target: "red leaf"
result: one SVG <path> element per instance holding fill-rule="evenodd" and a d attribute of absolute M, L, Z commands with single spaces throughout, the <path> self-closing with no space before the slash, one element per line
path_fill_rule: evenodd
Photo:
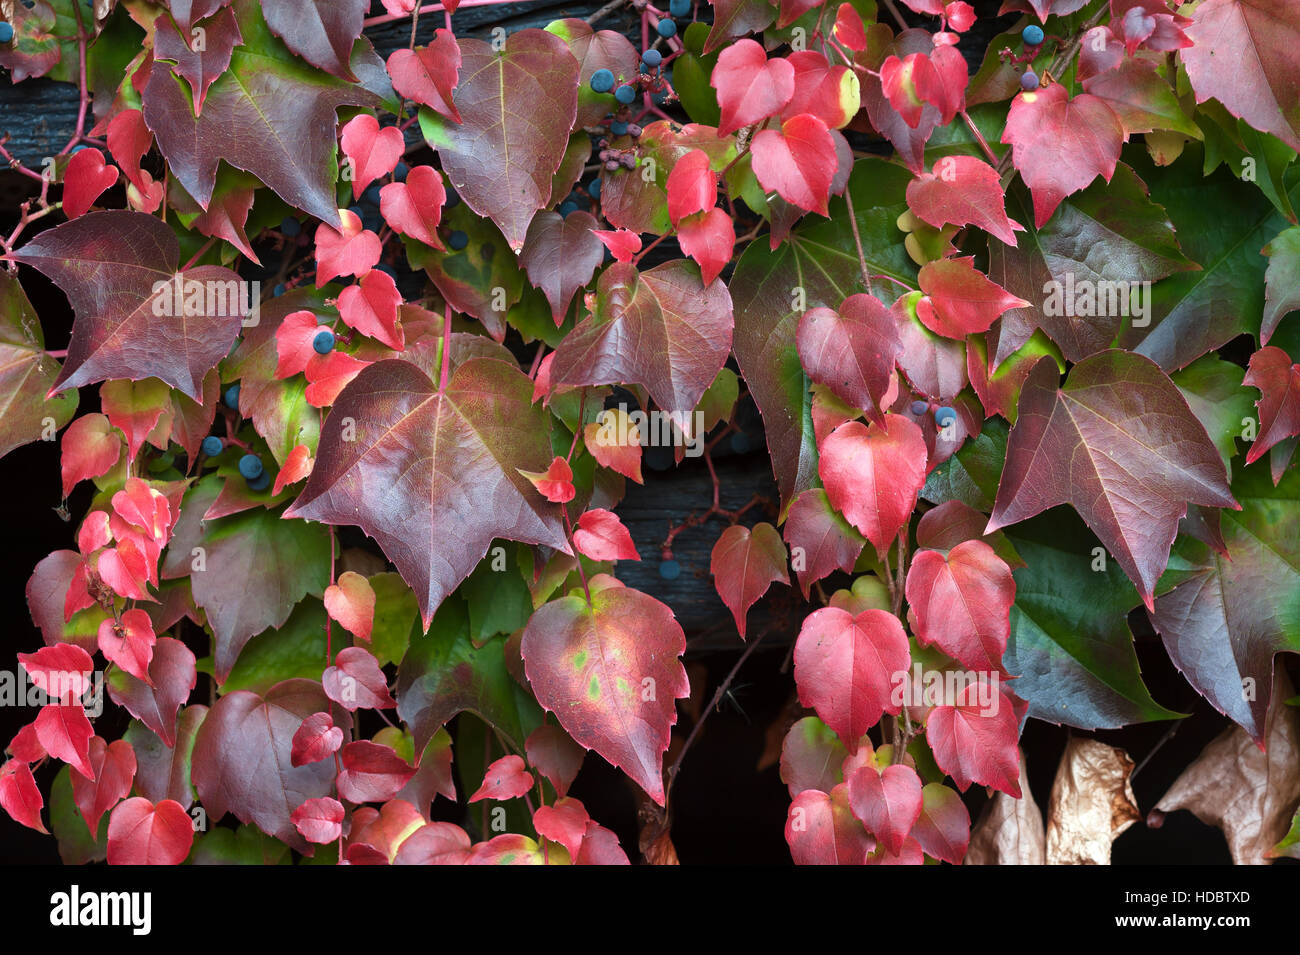
<path fill-rule="evenodd" d="M 285 516 L 338 524 L 356 524 L 374 538 L 416 593 L 426 626 L 438 605 L 470 572 L 497 537 L 543 544 L 568 552 L 557 509 L 543 500 L 516 469 L 543 467 L 550 458 L 548 412 L 530 402 L 532 383 L 520 372 L 500 360 L 478 357 L 457 365 L 444 392 L 439 392 L 423 370 L 405 361 L 381 361 L 364 369 L 339 398 L 326 421 L 312 477 Z M 456 540 L 455 548 L 434 550 L 429 533 L 434 527 L 440 540 Z M 344 441 L 343 420 L 355 421 L 355 431 Z M 419 435 L 419 451 L 407 437 Z M 377 497 L 373 488 L 389 489 Z"/>
<path fill-rule="evenodd" d="M 41 270 L 66 293 L 76 315 L 67 357 L 53 388 L 57 391 L 111 379 L 157 378 L 199 401 L 205 374 L 229 353 L 242 325 L 240 295 L 228 292 L 243 287 L 238 274 L 218 266 L 193 267 L 176 280 L 180 249 L 175 233 L 157 217 L 130 211 L 109 211 L 87 215 L 43 232 L 11 255 L 13 259 Z M 206 289 L 204 315 L 187 314 L 179 291 L 193 288 L 192 281 Z M 137 342 L 149 342 L 148 348 L 128 345 Z"/>
<path fill-rule="evenodd" d="M 715 207 L 704 213 L 698 213 L 688 217 L 681 222 L 678 229 L 678 239 L 681 249 L 700 265 L 702 280 L 706 286 L 711 285 L 726 265 L 731 261 L 735 244 L 734 222 L 723 209 Z"/>
<path fill-rule="evenodd" d="M 302 480 L 310 475 L 313 465 L 309 447 L 305 445 L 296 445 L 290 452 L 276 476 L 272 489 L 272 496 L 278 496 L 283 489 Z"/>
<path fill-rule="evenodd" d="M 14 759 L 27 763 L 32 763 L 44 759 L 47 755 L 36 736 L 34 724 L 27 724 L 20 729 L 10 742 L 7 751 Z"/>
<path fill-rule="evenodd" d="M 1105 101 L 1084 92 L 1070 99 L 1063 84 L 1055 83 L 1039 90 L 1019 93 L 1011 105 L 1001 142 L 1013 146 L 1013 163 L 1032 192 L 1036 227 L 1044 225 L 1065 197 L 1084 188 L 1099 175 L 1109 183 L 1126 137 L 1119 119 Z"/>
<path fill-rule="evenodd" d="M 91 413 L 74 420 L 64 433 L 62 440 L 62 470 L 63 495 L 66 499 L 78 482 L 105 474 L 118 462 L 122 448 L 122 440 L 119 432 L 114 429 L 105 414 Z"/>
<path fill-rule="evenodd" d="M 398 312 L 402 297 L 393 278 L 386 271 L 372 269 L 362 275 L 358 284 L 346 287 L 338 298 L 339 314 L 345 324 L 364 335 L 374 338 L 391 348 L 401 352 L 405 346 L 404 333 L 398 321 Z"/>
<path fill-rule="evenodd" d="M 914 129 L 918 127 L 926 104 L 933 104 L 942 97 L 942 84 L 938 73 L 928 55 L 924 53 L 911 53 L 902 58 L 891 55 L 884 60 L 879 70 L 882 89 L 890 104 L 903 118 L 908 127 Z"/>
<path fill-rule="evenodd" d="M 594 230 L 594 234 L 610 251 L 617 261 L 626 263 L 631 261 L 640 250 L 642 245 L 639 235 L 621 228 L 615 231 L 605 230 Z"/>
<path fill-rule="evenodd" d="M 617 515 L 606 509 L 594 508 L 583 513 L 574 534 L 574 543 L 583 554 L 595 561 L 618 560 L 640 560 L 630 534 Z"/>
<path fill-rule="evenodd" d="M 334 404 L 342 390 L 371 363 L 358 359 L 340 350 L 336 349 L 324 356 L 315 356 L 306 369 L 306 374 L 309 384 L 304 393 L 305 399 L 314 407 L 320 408 Z"/>
<path fill-rule="evenodd" d="M 828 216 L 827 205 L 838 162 L 834 142 L 825 123 L 819 118 L 810 114 L 800 114 L 782 123 L 781 130 L 766 129 L 755 135 L 752 146 L 754 174 L 765 190 L 776 193 L 798 207 Z"/>
<path fill-rule="evenodd" d="M 203 43 L 192 46 L 189 37 L 195 35 L 188 28 L 183 35 L 177 25 L 182 19 L 161 15 L 154 20 L 154 56 L 158 60 L 175 64 L 172 71 L 185 79 L 192 93 L 193 110 L 196 116 L 200 114 L 209 88 L 228 69 L 234 48 L 243 44 L 244 40 L 233 12 L 227 7 L 205 20 L 201 27 Z M 121 164 L 132 182 L 144 188 L 138 180 L 139 167 L 137 155 L 133 169 L 125 164 Z M 112 142 L 112 126 L 122 114 L 110 124 L 110 148 L 120 164 L 122 160 Z M 148 143 L 152 144 L 153 137 L 150 132 Z"/>
<path fill-rule="evenodd" d="M 1009 568 L 987 543 L 970 539 L 957 545 L 946 556 L 934 550 L 920 550 L 915 556 L 907 574 L 906 593 L 916 637 L 923 645 L 935 644 L 949 656 L 975 670 L 1001 670 L 1009 632 L 1009 613 L 1015 594 L 1015 584 Z"/>
<path fill-rule="evenodd" d="M 969 334 L 986 331 L 1003 312 L 1013 308 L 1028 307 L 1030 303 L 1011 294 L 974 268 L 973 257 L 939 259 L 928 263 L 920 271 L 918 281 L 921 289 L 928 297 L 934 308 L 925 308 L 926 299 L 921 299 L 917 308 L 918 317 L 932 332 L 949 338 L 962 339 Z"/>
<path fill-rule="evenodd" d="M 37 740 L 49 755 L 67 763 L 90 780 L 95 779 L 95 772 L 89 761 L 88 746 L 94 732 L 81 704 L 65 705 L 51 703 L 42 707 L 34 723 Z"/>
<path fill-rule="evenodd" d="M 878 422 L 882 420 L 882 401 L 891 386 L 895 362 L 902 347 L 895 320 L 886 306 L 872 295 L 854 294 L 843 301 L 838 312 L 824 307 L 810 309 L 799 321 L 796 340 L 801 363 L 811 380 L 825 386 L 854 409 L 862 409 Z"/>
<path fill-rule="evenodd" d="M 401 49 L 394 51 L 388 58 L 387 66 L 395 91 L 403 97 L 429 107 L 458 123 L 462 122 L 453 100 L 453 92 L 457 84 L 462 52 L 451 29 L 438 29 L 428 44 L 415 50 Z"/>
<path fill-rule="evenodd" d="M 549 502 L 562 504 L 574 499 L 576 490 L 573 484 L 573 473 L 571 467 L 563 457 L 555 456 L 545 472 L 536 472 L 518 469 L 519 473 L 529 480 L 534 486 Z"/>
<path fill-rule="evenodd" d="M 382 217 L 396 232 L 413 238 L 438 250 L 446 249 L 437 231 L 446 197 L 446 193 L 441 174 L 431 166 L 421 165 L 410 169 L 404 182 L 389 183 L 380 189 L 380 205 Z"/>
<path fill-rule="evenodd" d="M 372 269 L 380 260 L 382 249 L 377 235 L 362 227 L 361 219 L 352 210 L 338 210 L 343 223 L 341 232 L 322 221 L 315 234 L 315 259 L 317 264 L 316 287 L 321 287 L 337 276 L 361 275 Z"/>
<path fill-rule="evenodd" d="M 667 178 L 667 199 L 670 221 L 677 227 L 681 220 L 695 213 L 707 211 L 715 207 L 717 200 L 717 176 L 712 170 L 710 156 L 701 149 L 693 149 L 675 162 Z"/>
<path fill-rule="evenodd" d="M 41 818 L 41 811 L 44 805 L 43 798 L 26 762 L 15 759 L 0 765 L 0 805 L 14 821 L 42 833 L 47 833 Z"/>
<path fill-rule="evenodd" d="M 850 804 L 854 814 L 877 839 L 887 852 L 898 856 L 903 850 L 903 844 L 920 815 L 922 808 L 922 784 L 915 770 L 903 764 L 893 764 L 879 770 L 873 765 L 865 765 L 852 774 L 847 781 Z"/>
<path fill-rule="evenodd" d="M 730 350 L 733 328 L 732 301 L 724 284 L 716 281 L 705 287 L 693 264 L 676 259 L 642 273 L 632 265 L 616 264 L 607 267 L 599 277 L 592 315 L 574 328 L 557 348 L 551 374 L 555 385 L 642 384 L 656 403 L 686 435 L 692 433 L 692 412 L 723 366 Z"/>
<path fill-rule="evenodd" d="M 565 154 L 576 115 L 580 66 L 562 39 L 549 32 L 530 28 L 511 33 L 500 51 L 485 41 L 463 38 L 459 41 L 462 59 L 456 101 L 460 106 L 475 105 L 463 111 L 461 124 L 428 112 L 421 115 L 421 127 L 427 141 L 435 145 L 444 171 L 469 208 L 498 225 L 512 251 L 522 248 L 532 216 L 550 202 L 553 178 Z"/>
<path fill-rule="evenodd" d="M 905 840 L 900 852 L 896 854 L 888 852 L 882 845 L 866 857 L 865 865 L 924 865 L 924 859 L 919 843 L 914 839 L 909 837 Z"/>
<path fill-rule="evenodd" d="M 951 29 L 959 33 L 963 33 L 971 27 L 977 18 L 974 8 L 963 0 L 954 0 L 944 5 L 944 16 Z"/>
<path fill-rule="evenodd" d="M 927 855 L 959 866 L 965 857 L 970 837 L 970 820 L 968 811 L 957 793 L 941 783 L 930 783 L 922 788 L 923 802 L 921 813 L 913 827 L 911 834 Z"/>
<path fill-rule="evenodd" d="M 965 791 L 973 782 L 1000 790 L 1020 799 L 1018 742 L 1019 734 L 1018 718 L 1011 699 L 1005 691 L 996 692 L 988 714 L 977 701 L 978 683 L 971 682 L 962 687 L 952 705 L 936 705 L 929 711 L 926 724 L 926 738 L 939 768 L 952 777 L 960 790 Z"/>
<path fill-rule="evenodd" d="M 907 205 L 918 217 L 938 228 L 946 224 L 973 225 L 995 236 L 1009 246 L 1016 247 L 1015 231 L 1025 231 L 1023 226 L 1007 217 L 1004 198 L 997 171 L 982 160 L 967 156 L 946 156 L 935 162 L 932 173 L 923 173 L 907 186 Z"/>
<path fill-rule="evenodd" d="M 90 739 L 89 760 L 96 774 L 92 781 L 74 770 L 71 774 L 71 783 L 74 801 L 91 834 L 97 834 L 101 816 L 130 793 L 137 766 L 135 753 L 130 743 L 124 740 L 117 740 L 109 744 L 97 736 Z"/>
<path fill-rule="evenodd" d="M 812 583 L 825 577 L 836 569 L 851 573 L 865 542 L 863 536 L 832 508 L 824 488 L 813 488 L 801 493 L 790 507 L 784 529 L 784 536 L 791 549 L 792 559 L 804 597 L 808 597 Z"/>
<path fill-rule="evenodd" d="M 554 212 L 539 212 L 529 226 L 520 261 L 532 284 L 544 293 L 551 308 L 552 317 L 557 327 L 562 324 L 574 294 L 589 282 L 604 258 L 603 240 L 596 230 L 597 220 L 588 213 L 578 210 L 564 217 Z"/>
<path fill-rule="evenodd" d="M 1275 135 L 1294 150 L 1300 150 L 1300 90 L 1294 79 L 1300 72 L 1300 26 L 1289 0 L 1208 0 L 1196 7 L 1186 34 L 1192 43 L 1179 53 L 1199 103 L 1213 98 L 1256 129 Z"/>
<path fill-rule="evenodd" d="M 90 677 L 95 667 L 91 656 L 83 648 L 67 643 L 56 643 L 29 654 L 20 652 L 16 657 L 31 679 L 32 683 L 44 692 L 53 700 L 70 703 L 80 699 L 91 686 Z"/>
<path fill-rule="evenodd" d="M 857 11 L 851 4 L 846 2 L 841 4 L 838 9 L 833 31 L 836 40 L 854 52 L 860 52 L 866 49 L 867 43 L 863 21 Z"/>
<path fill-rule="evenodd" d="M 106 166 L 103 154 L 97 149 L 90 147 L 74 153 L 69 161 L 64 175 L 63 210 L 68 219 L 74 219 L 88 212 L 98 197 L 117 183 L 119 171 L 116 167 Z"/>
<path fill-rule="evenodd" d="M 387 680 L 374 656 L 363 647 L 350 647 L 338 652 L 334 666 L 327 667 L 322 676 L 322 684 L 328 697 L 350 711 L 361 709 L 384 709 L 393 707 L 397 704 L 388 691 Z"/>
<path fill-rule="evenodd" d="M 423 826 L 402 842 L 392 862 L 397 865 L 419 864 L 424 865 L 462 865 L 469 859 L 471 844 L 469 836 L 457 826 L 443 822 L 434 822 Z"/>
<path fill-rule="evenodd" d="M 342 746 L 344 734 L 342 729 L 334 725 L 332 715 L 327 712 L 317 712 L 304 719 L 292 738 L 290 761 L 293 768 L 319 762 L 330 757 Z"/>
<path fill-rule="evenodd" d="M 416 770 L 398 756 L 392 748 L 364 740 L 349 743 L 342 748 L 340 755 L 343 769 L 338 776 L 337 784 L 340 797 L 354 803 L 382 802 L 391 798 L 411 779 Z"/>
<path fill-rule="evenodd" d="M 344 125 L 341 131 L 340 141 L 343 152 L 352 165 L 352 190 L 354 198 L 358 198 L 370 183 L 392 172 L 405 151 L 405 143 L 401 132 L 396 126 L 380 127 L 376 117 L 368 113 L 361 113 Z"/>
<path fill-rule="evenodd" d="M 330 617 L 359 639 L 369 642 L 373 626 L 376 600 L 373 588 L 365 577 L 353 571 L 346 571 L 339 575 L 337 582 L 328 587 L 323 596 L 324 605 Z"/>
<path fill-rule="evenodd" d="M 752 39 L 745 38 L 729 45 L 720 53 L 710 78 L 710 83 L 716 91 L 721 114 L 718 135 L 725 135 L 779 113 L 794 94 L 794 67 L 785 59 L 768 59 L 763 47 Z"/>
<path fill-rule="evenodd" d="M 846 66 L 830 64 L 822 52 L 810 50 L 792 52 L 787 58 L 795 70 L 794 93 L 781 114 L 783 121 L 804 113 L 816 115 L 831 129 L 843 128 L 854 118 L 861 106 L 860 88 L 856 74 Z"/>
<path fill-rule="evenodd" d="M 133 609 L 123 612 L 120 625 L 110 618 L 100 624 L 98 635 L 98 645 L 105 658 L 136 678 L 152 685 L 149 670 L 156 640 L 151 619 L 144 610 Z"/>
<path fill-rule="evenodd" d="M 886 427 L 851 421 L 838 427 L 822 444 L 819 472 L 831 504 L 840 512 L 882 553 L 886 550 L 910 517 L 919 491 L 925 480 L 927 451 L 920 427 L 901 415 L 886 414 Z"/>
<path fill-rule="evenodd" d="M 580 746 L 562 729 L 549 723 L 543 723 L 528 737 L 525 746 L 528 762 L 554 786 L 558 796 L 564 797 L 581 769 L 587 751 Z"/>
<path fill-rule="evenodd" d="M 719 596 L 731 611 L 741 638 L 746 637 L 746 616 L 749 609 L 775 581 L 788 585 L 786 548 L 775 528 L 766 522 L 761 522 L 750 529 L 740 525 L 733 525 L 724 530 L 712 549 L 710 567 Z"/>
<path fill-rule="evenodd" d="M 627 774 L 660 805 L 664 803 L 662 760 L 676 716 L 675 700 L 689 695 L 686 673 L 679 658 L 685 649 L 684 633 L 668 607 L 644 593 L 617 584 L 593 593 L 590 606 L 583 597 L 570 596 L 550 601 L 534 612 L 523 634 L 521 647 L 527 677 L 542 707 L 553 713 L 578 744 L 596 751 Z"/>
<path fill-rule="evenodd" d="M 300 834 L 309 842 L 320 844 L 326 844 L 336 841 L 341 834 L 345 810 L 341 803 L 331 797 L 318 797 L 305 801 L 290 814 L 291 821 Z"/>
<path fill-rule="evenodd" d="M 564 846 L 576 864 L 588 826 L 592 822 L 586 809 L 579 800 L 571 798 L 560 798 L 551 806 L 542 805 L 533 813 L 533 823 L 538 835 Z"/>
<path fill-rule="evenodd" d="M 828 794 L 818 790 L 808 790 L 795 797 L 791 803 L 785 828 L 785 837 L 796 865 L 863 865 L 866 857 L 875 847 L 876 842 L 851 812 L 846 784 L 839 784 Z"/>
<path fill-rule="evenodd" d="M 644 483 L 641 470 L 642 449 L 640 442 L 640 430 L 622 408 L 604 410 L 598 420 L 587 424 L 584 429 L 584 443 L 599 465 L 609 468 L 639 484 Z M 554 356 L 553 351 L 543 361 L 544 369 Z M 542 379 L 540 369 L 538 379 Z"/>
<path fill-rule="evenodd" d="M 1150 610 L 1156 582 L 1166 566 L 1170 547 L 1189 503 L 1218 507 L 1237 507 L 1227 484 L 1223 460 L 1177 388 L 1149 358 L 1112 349 L 1087 357 L 1073 367 L 1064 388 L 1059 387 L 1059 370 L 1054 359 L 1045 355 L 1034 367 L 1022 387 L 1017 421 L 1009 436 L 1005 463 L 994 507 L 986 533 L 1030 517 L 1058 504 L 1071 503 L 1125 570 Z M 1161 414 L 1153 420 L 1151 408 L 1161 408 Z"/>
<path fill-rule="evenodd" d="M 803 622 L 794 650 L 794 672 L 801 704 L 814 708 L 821 720 L 831 727 L 850 750 L 855 752 L 864 734 L 886 712 L 897 714 L 902 706 L 890 700 L 896 674 L 905 674 L 911 661 L 907 638 L 897 617 L 873 607 L 855 615 L 834 606 L 813 612 Z"/>
<path fill-rule="evenodd" d="M 148 189 L 153 182 L 152 178 L 141 170 L 141 159 L 152 147 L 154 138 L 144 122 L 141 112 L 137 109 L 129 109 L 117 114 L 108 125 L 107 142 L 110 152 L 131 183 L 142 189 Z M 158 22 L 163 22 L 167 17 L 160 17 Z"/>
<path fill-rule="evenodd" d="M 192 848 L 194 832 L 192 819 L 178 802 L 168 799 L 155 805 L 144 797 L 134 797 L 120 804 L 110 816 L 107 838 L 107 856 L 109 865 L 180 865 L 186 858 Z"/>
<path fill-rule="evenodd" d="M 534 783 L 533 777 L 526 769 L 523 759 L 516 755 L 511 754 L 494 761 L 486 770 L 483 782 L 477 791 L 468 798 L 470 803 L 486 799 L 505 801 L 525 795 L 530 791 Z"/>
<path fill-rule="evenodd" d="M 197 681 L 196 660 L 193 653 L 181 642 L 168 636 L 157 639 L 149 667 L 151 686 L 120 669 L 110 672 L 107 682 L 109 696 L 114 702 L 123 707 L 157 734 L 167 746 L 175 746 L 177 713 L 181 705 L 186 702 Z"/>
<path fill-rule="evenodd" d="M 777 21 L 777 29 L 784 29 L 792 24 L 807 12 L 821 5 L 824 0 L 779 0 L 780 14 Z"/>
<path fill-rule="evenodd" d="M 1279 442 L 1300 433 L 1300 364 L 1293 364 L 1287 352 L 1275 346 L 1268 346 L 1252 354 L 1243 384 L 1260 390 L 1262 397 L 1256 402 L 1260 424 L 1258 436 L 1249 449 L 1246 460 L 1249 465 Z"/>

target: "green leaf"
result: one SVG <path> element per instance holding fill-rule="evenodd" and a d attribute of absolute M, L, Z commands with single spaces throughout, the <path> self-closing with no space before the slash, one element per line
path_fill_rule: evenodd
<path fill-rule="evenodd" d="M 794 337 L 799 320 L 807 309 L 817 306 L 836 308 L 850 295 L 864 290 L 845 199 L 835 198 L 830 205 L 830 220 L 808 216 L 775 251 L 761 240 L 750 243 L 738 263 L 730 285 L 736 317 L 734 351 L 743 376 L 762 415 L 784 509 L 801 492 L 817 483 L 817 456 L 811 420 L 810 383 L 800 364 Z M 894 224 L 906 207 L 905 190 L 911 176 L 904 168 L 873 157 L 856 162 L 849 185 L 868 270 L 915 284 L 916 269 L 903 248 L 903 235 Z M 876 279 L 883 295 L 897 293 L 897 288 Z"/>
<path fill-rule="evenodd" d="M 497 540 L 488 550 L 488 556 L 481 561 L 460 588 L 460 593 L 465 597 L 468 609 L 471 639 L 475 646 L 482 646 L 489 638 L 499 634 L 510 634 L 524 627 L 533 610 L 531 596 L 520 570 L 517 556 L 521 546 Z"/>
<path fill-rule="evenodd" d="M 1300 469 L 1289 468 L 1274 488 L 1266 461 L 1260 461 L 1239 471 L 1232 490 L 1242 509 L 1221 511 L 1221 532 L 1228 551 L 1225 556 L 1196 541 L 1183 541 L 1183 554 L 1199 564 L 1199 572 L 1187 576 L 1175 589 L 1157 599 L 1151 619 L 1173 661 L 1195 689 L 1220 711 L 1241 725 L 1258 742 L 1263 739 L 1276 653 L 1300 651 Z"/>
<path fill-rule="evenodd" d="M 986 421 L 980 434 L 967 442 L 951 457 L 936 468 L 930 475 L 919 495 L 937 505 L 948 500 L 958 500 L 979 511 L 988 512 L 993 507 L 1006 453 L 1008 427 L 1001 419 L 993 418 Z"/>
<path fill-rule="evenodd" d="M 720 121 L 720 110 L 714 89 L 710 84 L 710 78 L 718 57 L 718 53 L 703 55 L 704 42 L 709 30 L 709 24 L 695 22 L 690 24 L 682 35 L 684 50 L 673 62 L 673 87 L 683 107 L 692 121 L 716 127 Z"/>
<path fill-rule="evenodd" d="M 370 645 L 370 649 L 382 665 L 400 662 L 407 652 L 412 628 L 419 615 L 418 603 L 413 591 L 397 573 L 385 572 L 370 577 L 369 581 L 376 597 L 375 612 Z"/>
<path fill-rule="evenodd" d="M 261 832 L 253 825 L 242 825 L 235 829 L 216 827 L 196 837 L 189 861 L 195 865 L 292 865 L 292 858 L 288 846 Z"/>
<path fill-rule="evenodd" d="M 1253 391 L 1241 385 L 1245 372 L 1238 366 L 1214 356 L 1206 356 L 1170 376 L 1188 402 L 1189 406 L 1218 448 L 1226 466 L 1230 481 L 1232 473 L 1231 460 L 1237 453 L 1236 439 L 1242 435 L 1243 419 L 1255 419 Z"/>
<path fill-rule="evenodd" d="M 44 438 L 48 427 L 49 438 L 70 421 L 78 406 L 79 394 L 76 389 L 67 390 L 47 400 L 46 395 L 55 382 L 60 364 L 46 354 L 40 320 L 17 279 L 6 272 L 0 274 L 0 409 L 0 457 L 19 446 Z"/>
<path fill-rule="evenodd" d="M 1292 858 L 1300 859 L 1300 810 L 1298 810 L 1293 819 L 1290 829 L 1285 837 L 1271 850 L 1270 855 L 1277 856 L 1286 856 Z"/>
<path fill-rule="evenodd" d="M 1113 728 L 1132 723 L 1175 718 L 1181 715 L 1156 704 L 1142 681 L 1126 614 L 1139 600 L 1135 587 L 1073 512 L 1060 508 L 1004 531 L 1028 566 L 1015 570 L 1016 596 L 1011 612 L 1009 640 L 1003 662 L 1009 672 L 1019 676 L 1010 688 L 1029 703 L 1029 716 L 1085 729 Z"/>
<path fill-rule="evenodd" d="M 438 729 L 459 712 L 471 711 L 498 729 L 516 750 L 522 752 L 524 740 L 541 721 L 542 713 L 532 695 L 511 676 L 506 663 L 507 638 L 495 636 L 476 648 L 471 637 L 469 608 L 458 592 L 443 600 L 426 633 L 420 634 L 418 623 L 412 628 L 410 646 L 398 669 L 398 715 L 411 728 L 417 748 L 422 750 Z"/>
<path fill-rule="evenodd" d="M 1151 189 L 1151 198 L 1165 208 L 1176 229 L 1184 252 L 1203 267 L 1201 271 L 1171 275 L 1152 287 L 1150 326 L 1126 329 L 1119 344 L 1151 358 L 1167 371 L 1183 367 L 1241 333 L 1256 334 L 1264 309 L 1264 279 L 1267 261 L 1259 250 L 1288 224 L 1259 191 L 1238 181 L 1223 169 L 1206 178 L 1200 173 L 1200 145 L 1189 142 L 1180 161 L 1166 167 L 1156 167 L 1142 149 L 1130 149 L 1125 157 Z M 1288 191 L 1293 200 L 1300 200 L 1300 182 Z"/>
<path fill-rule="evenodd" d="M 323 605 L 317 600 L 305 600 L 295 608 L 287 621 L 280 627 L 269 629 L 254 637 L 244 646 L 229 674 L 221 685 L 222 694 L 242 690 L 250 690 L 262 695 L 279 682 L 296 677 L 319 681 L 326 664 L 325 613 Z M 347 635 L 335 625 L 335 650 L 347 642 Z"/>
<path fill-rule="evenodd" d="M 71 780 L 72 767 L 64 765 L 57 774 L 51 787 L 49 808 L 51 830 L 57 841 L 59 854 L 64 865 L 80 865 L 105 861 L 107 853 L 107 835 L 110 813 L 104 813 L 99 822 L 98 833 L 92 836 L 74 801 Z"/>
<path fill-rule="evenodd" d="M 1263 254 L 1269 257 L 1266 273 L 1266 287 L 1265 308 L 1260 337 L 1261 344 L 1267 344 L 1281 321 L 1287 314 L 1300 308 L 1300 227 L 1291 227 L 1274 237 L 1263 250 Z"/>

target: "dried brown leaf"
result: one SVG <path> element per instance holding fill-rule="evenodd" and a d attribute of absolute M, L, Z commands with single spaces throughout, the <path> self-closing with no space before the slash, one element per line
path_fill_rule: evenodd
<path fill-rule="evenodd" d="M 1135 765 L 1126 752 L 1093 739 L 1073 737 L 1068 742 L 1059 765 L 1049 802 L 1047 821 L 1046 862 L 1051 865 L 1110 864 L 1112 842 L 1124 831 L 1141 818 L 1129 779 Z"/>
<path fill-rule="evenodd" d="M 996 793 L 973 829 L 968 850 L 963 865 L 1043 865 L 1046 859 L 1044 826 L 1041 811 L 1031 795 L 1024 759 L 1021 753 L 1019 786 L 1023 796 L 1019 800 L 1001 792 Z"/>

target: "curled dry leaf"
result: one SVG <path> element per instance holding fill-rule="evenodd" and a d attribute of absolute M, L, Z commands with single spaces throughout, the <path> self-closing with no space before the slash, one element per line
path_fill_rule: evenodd
<path fill-rule="evenodd" d="M 1295 694 L 1281 666 L 1275 674 L 1272 711 L 1266 726 L 1265 749 L 1261 750 L 1239 726 L 1232 726 L 1214 739 L 1180 775 L 1148 816 L 1148 826 L 1159 827 L 1167 813 L 1187 808 L 1205 823 L 1222 828 L 1235 864 L 1267 864 L 1269 851 L 1286 835 L 1300 794 L 1300 710 L 1283 702 Z"/>
<path fill-rule="evenodd" d="M 1053 865 L 1086 864 L 1110 865 L 1111 846 L 1115 838 L 1141 818 L 1129 779 L 1134 767 L 1132 759 L 1122 750 L 1092 739 L 1071 737 L 1059 765 L 1049 802 L 1047 824 L 1046 862 Z"/>
<path fill-rule="evenodd" d="M 1029 786 L 1023 754 L 1021 753 L 1019 787 L 1023 795 L 1018 799 L 1001 792 L 995 794 L 972 830 L 969 847 L 964 860 L 964 865 L 1041 865 L 1046 863 L 1046 840 L 1042 812 L 1034 800 Z"/>

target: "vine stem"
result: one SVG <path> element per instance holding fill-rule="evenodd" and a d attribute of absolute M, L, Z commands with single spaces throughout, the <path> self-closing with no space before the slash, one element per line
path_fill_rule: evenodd
<path fill-rule="evenodd" d="M 999 161 L 998 157 L 994 153 L 983 135 L 965 109 L 961 109 L 960 115 L 984 153 L 990 164 L 996 167 Z"/>
<path fill-rule="evenodd" d="M 384 14 L 368 18 L 363 21 L 363 29 L 370 27 L 403 20 L 409 17 L 440 12 L 449 12 L 443 4 L 439 3 L 422 5 L 410 13 L 394 14 Z M 502 5 L 519 1 L 517 0 L 462 0 L 458 5 L 458 9 L 474 7 Z"/>
<path fill-rule="evenodd" d="M 867 292 L 872 294 L 872 287 L 871 274 L 866 261 L 850 187 L 846 182 L 844 194 L 852 232 L 861 273 Z"/>
<path fill-rule="evenodd" d="M 668 779 L 665 790 L 665 807 L 667 807 L 673 786 L 683 760 L 699 733 L 709 714 L 717 708 L 745 662 L 766 636 L 772 628 L 766 628 L 753 638 L 718 688 L 706 709 L 702 711 L 668 772 Z"/>
<path fill-rule="evenodd" d="M 441 344 L 440 393 L 445 393 L 448 384 L 450 368 L 451 309 L 449 303 L 444 303 L 444 318 L 443 335 Z"/>

